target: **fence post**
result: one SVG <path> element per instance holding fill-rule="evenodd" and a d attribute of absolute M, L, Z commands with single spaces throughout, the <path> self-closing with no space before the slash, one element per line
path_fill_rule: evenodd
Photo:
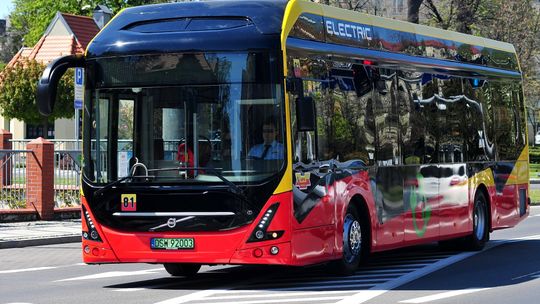
<path fill-rule="evenodd" d="M 54 217 L 54 144 L 40 137 L 33 140 L 27 144 L 27 150 L 34 152 L 27 155 L 27 208 L 36 209 L 39 214 L 41 220 L 52 220 Z"/>
<path fill-rule="evenodd" d="M 9 155 L 7 155 L 2 158 L 1 163 L 3 164 L 0 168 L 1 168 L 0 173 L 2 185 L 11 185 L 12 177 L 12 159 L 5 163 L 8 158 L 9 160 Z M 3 129 L 0 132 L 0 150 L 12 150 L 12 142 L 10 141 L 12 138 L 12 133 Z"/>

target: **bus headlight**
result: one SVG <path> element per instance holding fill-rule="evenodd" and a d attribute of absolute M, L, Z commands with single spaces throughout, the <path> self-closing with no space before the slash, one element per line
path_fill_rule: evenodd
<path fill-rule="evenodd" d="M 259 221 L 257 225 L 252 233 L 250 238 L 249 238 L 248 242 L 255 242 L 269 240 L 277 239 L 283 235 L 284 231 L 267 231 L 268 228 L 272 220 L 276 213 L 280 203 L 274 203 L 267 209 Z"/>
<path fill-rule="evenodd" d="M 82 212 L 83 212 L 86 225 L 89 231 L 84 231 L 83 230 L 82 235 L 84 239 L 98 242 L 102 242 L 102 240 L 91 218 L 90 217 L 89 212 L 85 209 L 84 205 L 82 208 Z"/>

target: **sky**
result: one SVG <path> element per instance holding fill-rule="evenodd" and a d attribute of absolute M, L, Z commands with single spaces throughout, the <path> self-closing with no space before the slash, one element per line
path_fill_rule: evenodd
<path fill-rule="evenodd" d="M 11 0 L 0 0 L 0 19 L 3 19 L 8 16 L 11 10 L 13 9 L 13 5 Z"/>

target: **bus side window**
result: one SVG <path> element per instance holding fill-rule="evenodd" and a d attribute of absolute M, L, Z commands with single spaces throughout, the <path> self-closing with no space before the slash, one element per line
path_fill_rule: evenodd
<path fill-rule="evenodd" d="M 377 146 L 376 153 L 376 161 L 379 166 L 390 166 L 400 164 L 400 149 L 398 139 L 399 128 L 398 105 L 396 98 L 397 82 L 396 70 L 378 68 L 378 75 L 374 76 L 374 80 L 377 84 L 376 88 L 373 93 L 374 101 L 374 110 L 376 126 L 376 142 Z"/>
<path fill-rule="evenodd" d="M 403 163 L 407 165 L 417 164 L 421 164 L 425 149 L 424 144 L 425 125 L 422 120 L 421 109 L 419 105 L 421 94 L 421 81 L 417 81 L 422 78 L 422 73 L 416 72 L 410 72 L 398 71 L 398 84 L 397 97 L 399 106 L 399 110 L 401 138 L 401 147 Z"/>

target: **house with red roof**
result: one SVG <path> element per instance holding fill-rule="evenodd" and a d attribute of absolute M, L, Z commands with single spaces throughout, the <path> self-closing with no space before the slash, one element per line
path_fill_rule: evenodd
<path fill-rule="evenodd" d="M 33 48 L 25 47 L 21 48 L 17 54 L 9 61 L 8 66 L 14 66 L 23 63 L 25 59 L 35 60 L 44 64 L 48 63 L 59 57 L 72 54 L 84 53 L 88 45 L 93 38 L 110 18 L 112 14 L 106 7 L 99 5 L 94 11 L 94 18 L 57 12 L 57 13 L 41 38 Z M 41 125 L 32 125 L 16 120 L 7 120 L 0 116 L 0 128 L 11 131 L 14 139 L 31 139 L 46 135 Z M 47 130 L 49 138 L 62 139 L 76 139 L 74 119 L 59 119 Z"/>

